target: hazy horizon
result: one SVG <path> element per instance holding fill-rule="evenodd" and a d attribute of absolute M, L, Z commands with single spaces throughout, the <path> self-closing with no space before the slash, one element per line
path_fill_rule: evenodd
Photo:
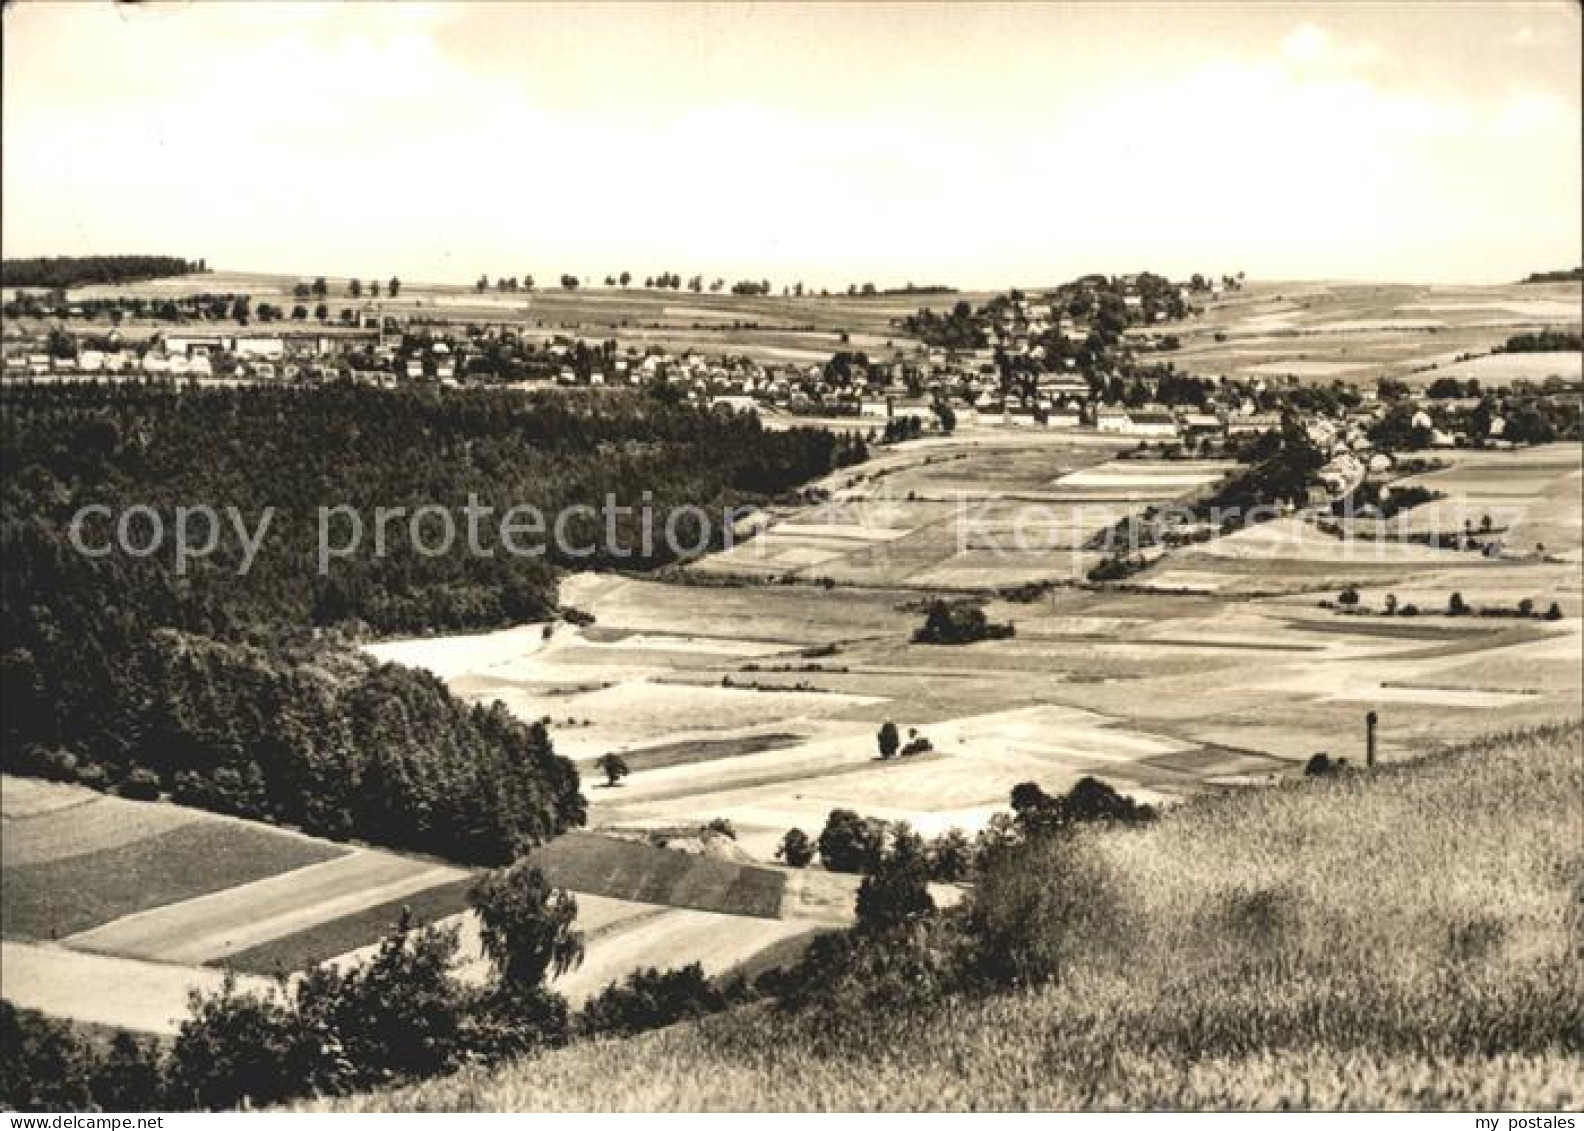
<path fill-rule="evenodd" d="M 1256 5 L 690 6 L 21 4 L 4 9 L 4 254 L 8 256 L 143 253 L 204 257 L 216 269 L 468 283 L 479 275 L 650 275 L 663 271 L 841 288 L 849 284 L 1039 285 L 1090 271 L 1239 272 L 1258 278 L 1489 284 L 1580 264 L 1580 10 L 1572 4 Z"/>

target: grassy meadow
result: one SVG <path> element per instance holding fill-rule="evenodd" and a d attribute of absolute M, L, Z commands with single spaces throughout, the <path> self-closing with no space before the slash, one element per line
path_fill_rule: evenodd
<path fill-rule="evenodd" d="M 1089 832 L 1076 841 L 1031 848 L 1020 872 L 1045 892 L 1044 914 L 1022 919 L 1023 943 L 1061 956 L 1055 981 L 993 993 L 910 994 L 889 1004 L 870 999 L 809 1015 L 758 1005 L 631 1039 L 580 1043 L 531 1061 L 339 1102 L 355 1110 L 1039 1109 L 1106 1108 L 1317 1109 L 1576 1109 L 1584 1100 L 1584 920 L 1584 730 L 1576 723 L 1483 740 L 1413 762 L 1324 779 L 1302 779 L 1188 800 L 1151 825 Z M 994 915 L 1005 894 L 982 886 L 969 897 Z"/>

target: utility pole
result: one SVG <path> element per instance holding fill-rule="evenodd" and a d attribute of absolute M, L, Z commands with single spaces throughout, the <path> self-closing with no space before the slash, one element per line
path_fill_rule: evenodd
<path fill-rule="evenodd" d="M 1376 764 L 1377 750 L 1377 733 L 1378 716 L 1376 712 L 1372 710 L 1366 714 L 1366 765 L 1373 768 Z"/>

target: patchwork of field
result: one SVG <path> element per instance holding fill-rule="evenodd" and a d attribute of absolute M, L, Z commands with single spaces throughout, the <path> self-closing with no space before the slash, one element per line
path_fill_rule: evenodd
<path fill-rule="evenodd" d="M 328 843 L 283 830 L 170 805 L 107 797 L 81 788 L 6 777 L 0 843 L 4 866 L 4 967 L 0 971 L 0 994 L 20 1004 L 85 1021 L 152 1032 L 175 1032 L 191 989 L 216 990 L 226 970 L 241 974 L 244 987 L 268 988 L 275 978 L 320 962 L 354 962 L 367 957 L 405 912 L 421 921 L 456 925 L 461 933 L 463 976 L 479 979 L 488 973 L 466 894 L 474 878 L 466 870 L 386 852 Z M 589 955 L 561 987 L 575 1002 L 641 965 L 673 966 L 700 958 L 713 975 L 753 961 L 760 952 L 831 924 L 832 910 L 787 893 L 785 870 L 595 835 L 573 833 L 534 852 L 534 861 L 554 884 L 576 892 Z M 837 922 L 850 915 L 850 901 L 835 911 Z"/>
<path fill-rule="evenodd" d="M 1224 464 L 1122 459 L 1114 446 L 1046 438 L 908 444 L 866 467 L 830 477 L 831 503 L 778 514 L 767 534 L 692 568 L 693 585 L 586 576 L 568 579 L 565 598 L 598 620 L 483 676 L 458 672 L 454 654 L 441 661 L 455 689 L 474 700 L 501 699 L 526 718 L 551 717 L 554 742 L 579 757 L 620 751 L 635 771 L 619 787 L 589 789 L 594 824 L 613 829 L 665 828 L 719 816 L 735 824 L 741 848 L 765 860 L 788 827 L 816 833 L 835 806 L 911 822 L 925 831 L 980 827 L 1021 780 L 1060 790 L 1087 773 L 1106 778 L 1144 798 L 1163 799 L 1292 771 L 1316 751 L 1361 758 L 1363 715 L 1379 712 L 1382 757 L 1403 758 L 1474 734 L 1578 713 L 1581 471 L 1576 444 L 1507 452 L 1446 452 L 1447 468 L 1420 477 L 1447 498 L 1405 513 L 1388 539 L 1338 538 L 1296 515 L 1164 554 L 1121 593 L 1060 585 L 1027 603 L 990 599 L 987 615 L 1015 623 L 1015 638 L 954 648 L 910 644 L 926 595 L 966 590 L 987 594 L 1015 580 L 1069 580 L 1095 555 L 1083 546 L 1150 497 L 1160 502 L 1215 482 Z M 1405 540 L 1414 531 L 1458 529 L 1490 510 L 1508 551 L 1495 557 Z M 929 753 L 881 763 L 873 733 L 888 718 L 929 738 Z M 1562 621 L 1444 615 L 1453 591 L 1477 609 L 1558 603 Z M 772 551 L 819 547 L 819 565 L 742 568 L 758 542 Z M 1316 605 L 1354 585 L 1371 615 L 1341 616 Z M 1421 616 L 1378 616 L 1388 592 Z"/>
<path fill-rule="evenodd" d="M 964 436 L 911 443 L 857 469 L 832 475 L 825 483 L 831 498 L 819 506 L 779 511 L 759 534 L 688 568 L 698 575 L 827 582 L 850 587 L 900 587 L 935 590 L 979 590 L 1041 582 L 1080 580 L 1104 555 L 1084 548 L 1093 536 L 1147 506 L 1169 504 L 1215 485 L 1234 465 L 1214 460 L 1153 460 L 1134 458 L 1135 441 L 1113 437 L 1048 433 L 1031 437 L 981 431 Z"/>
<path fill-rule="evenodd" d="M 1576 714 L 1581 677 L 1576 568 L 1560 623 L 1444 617 L 1445 590 L 1417 618 L 1343 617 L 1317 607 L 1312 587 L 1301 597 L 1229 601 L 1218 594 L 1093 592 L 1061 587 L 1030 603 L 991 601 L 988 615 L 1017 625 L 1014 639 L 950 648 L 907 643 L 919 616 L 916 594 L 903 591 L 762 584 L 718 589 L 615 578 L 577 579 L 571 592 L 618 652 L 623 632 L 646 638 L 720 623 L 735 624 L 740 642 L 797 620 L 799 650 L 754 658 L 702 651 L 666 676 L 607 663 L 598 676 L 639 696 L 682 686 L 708 687 L 723 709 L 715 717 L 655 715 L 638 726 L 608 692 L 588 697 L 591 726 L 551 726 L 556 743 L 601 735 L 635 770 L 618 786 L 588 789 L 594 826 L 627 830 L 668 828 L 718 817 L 732 821 L 742 850 L 767 861 L 786 828 L 817 832 L 831 808 L 846 807 L 934 832 L 950 827 L 977 828 L 1004 806 L 1011 786 L 1029 779 L 1058 790 L 1089 773 L 1145 798 L 1159 800 L 1293 771 L 1316 750 L 1361 758 L 1364 714 L 1380 712 L 1382 757 L 1405 758 L 1473 734 Z M 929 738 L 932 751 L 883 763 L 875 755 L 874 730 L 888 718 Z M 1547 567 L 1483 563 L 1480 572 L 1543 596 Z M 1414 576 L 1432 582 L 1444 572 L 1437 557 L 1408 563 Z M 588 655 L 550 650 L 541 658 L 552 667 L 560 654 L 581 678 Z M 1215 557 L 1216 568 L 1260 564 L 1252 549 L 1245 557 Z M 1472 599 L 1488 592 L 1468 584 L 1473 568 L 1452 570 Z M 824 697 L 833 709 L 814 715 L 807 704 Z M 1365 603 L 1380 602 L 1376 589 L 1364 588 Z"/>
<path fill-rule="evenodd" d="M 377 308 L 390 317 L 502 324 L 547 337 L 560 334 L 602 341 L 613 337 L 638 348 L 656 344 L 678 353 L 690 350 L 745 355 L 764 362 L 823 362 L 840 349 L 864 349 L 873 354 L 895 345 L 912 345 L 897 323 L 923 305 L 940 302 L 942 296 L 817 297 L 749 296 L 597 286 L 598 279 L 574 291 L 552 288 L 518 292 L 476 291 L 473 286 L 404 282 L 397 298 L 355 299 L 347 298 L 347 279 L 329 278 L 331 310 Z M 291 307 L 293 287 L 311 278 L 218 270 L 205 274 L 115 286 L 90 286 L 71 290 L 72 299 L 125 296 L 164 297 L 201 293 L 248 292 L 256 302 L 267 301 Z M 134 339 L 157 333 L 161 325 L 128 320 L 122 324 L 123 335 Z M 982 304 L 988 294 L 951 295 L 947 305 L 964 298 Z"/>
<path fill-rule="evenodd" d="M 1073 585 L 1096 555 L 1088 541 L 1131 513 L 1208 488 L 1230 469 L 1216 462 L 1126 459 L 1120 441 L 988 434 L 907 444 L 827 479 L 828 504 L 775 510 L 768 531 L 665 582 L 598 573 L 566 578 L 561 600 L 594 616 L 587 626 L 530 624 L 492 633 L 371 644 L 378 659 L 429 668 L 468 702 L 502 702 L 522 719 L 546 721 L 557 750 L 582 761 L 592 826 L 535 852 L 552 881 L 577 892 L 589 957 L 556 985 L 575 1002 L 635 968 L 701 961 L 710 974 L 755 968 L 851 916 L 852 878 L 773 867 L 774 847 L 790 827 L 816 835 L 834 807 L 910 823 L 926 833 L 983 827 L 1025 780 L 1057 792 L 1089 774 L 1157 803 L 1295 772 L 1317 751 L 1362 761 L 1366 713 L 1378 713 L 1381 758 L 1408 759 L 1476 735 L 1578 716 L 1584 669 L 1580 546 L 1584 483 L 1578 444 L 1505 452 L 1445 452 L 1446 467 L 1417 478 L 1447 497 L 1405 513 L 1394 541 L 1342 540 L 1297 515 L 1165 554 L 1122 587 Z M 180 808 L 6 778 L 0 835 L 5 946 L 0 992 L 16 1002 L 99 1023 L 170 1033 L 192 987 L 216 987 L 224 967 L 251 977 L 361 959 L 404 910 L 458 928 L 467 978 L 486 972 L 462 869 Z M 910 643 L 927 597 L 974 598 L 1014 636 L 954 648 Z M 1487 512 L 1505 550 L 1493 556 L 1403 540 L 1405 534 L 1478 526 Z M 715 817 L 732 823 L 736 842 L 720 852 L 664 850 L 642 838 L 677 840 Z M 1445 615 L 1451 592 L 1486 612 L 1557 602 L 1561 619 Z M 875 731 L 888 719 L 929 746 L 916 755 L 880 760 Z M 618 751 L 633 772 L 609 787 L 587 760 Z M 1356 616 L 1318 607 L 1347 585 L 1361 593 Z M 1388 593 L 1419 615 L 1383 616 Z M 1055 583 L 1010 595 L 1021 580 Z"/>
<path fill-rule="evenodd" d="M 1527 596 L 1543 609 L 1554 599 L 1568 612 L 1576 614 L 1584 502 L 1584 469 L 1578 444 L 1558 444 L 1505 452 L 1452 450 L 1438 455 L 1448 466 L 1409 480 L 1443 495 L 1377 525 L 1357 524 L 1347 538 L 1325 533 L 1300 516 L 1280 518 L 1201 545 L 1172 552 L 1133 581 L 1155 590 L 1206 592 L 1228 597 L 1335 591 L 1350 585 L 1394 591 L 1399 599 L 1441 610 L 1454 590 L 1474 604 L 1513 604 Z M 1492 558 L 1478 550 L 1441 549 L 1407 539 L 1432 532 L 1456 535 L 1468 527 L 1479 530 L 1488 516 L 1503 552 Z"/>
<path fill-rule="evenodd" d="M 1424 384 L 1446 374 L 1496 384 L 1556 376 L 1577 382 L 1581 375 L 1579 354 L 1493 354 L 1495 349 L 1516 333 L 1581 324 L 1580 287 L 1567 284 L 1449 287 L 1347 283 L 1299 283 L 1257 282 L 1213 299 L 1195 299 L 1206 308 L 1200 319 L 1170 329 L 1183 344 L 1172 356 L 1178 366 L 1204 376 L 1288 376 L 1324 384 L 1338 378 L 1366 383 L 1383 376 Z"/>

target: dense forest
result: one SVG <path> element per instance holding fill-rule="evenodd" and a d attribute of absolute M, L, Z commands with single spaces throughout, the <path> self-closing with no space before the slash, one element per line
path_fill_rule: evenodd
<path fill-rule="evenodd" d="M 179 257 L 143 255 L 113 255 L 107 256 L 7 258 L 0 262 L 0 279 L 6 287 L 31 287 L 60 289 L 99 284 L 119 284 L 202 272 L 207 268 L 203 260 L 189 261 Z"/>
<path fill-rule="evenodd" d="M 672 557 L 663 536 L 645 543 L 638 516 L 582 511 L 541 557 L 504 553 L 482 532 L 475 553 L 462 534 L 440 555 L 431 528 L 416 542 L 399 523 L 377 554 L 372 529 L 354 550 L 348 525 L 334 543 L 348 552 L 318 568 L 319 507 L 347 507 L 371 524 L 377 508 L 535 507 L 549 517 L 568 507 L 651 501 L 657 531 L 675 511 L 680 544 L 718 544 L 724 532 L 703 517 L 770 497 L 864 454 L 861 444 L 809 429 L 768 433 L 751 417 L 699 411 L 638 394 L 527 397 L 498 392 L 397 393 L 352 386 L 175 391 L 171 386 L 13 386 L 0 395 L 0 549 L 4 549 L 3 755 L 5 767 L 144 796 L 167 793 L 189 803 L 469 860 L 499 861 L 583 819 L 576 771 L 552 753 L 546 733 L 497 711 L 465 708 L 428 675 L 374 663 L 350 645 L 358 635 L 480 629 L 555 615 L 558 567 L 655 567 Z M 83 505 L 154 508 L 170 535 L 177 507 L 233 507 L 253 533 L 253 556 L 226 519 L 210 556 L 179 559 L 168 542 L 160 552 L 86 557 L 71 544 L 72 518 Z M 83 526 L 84 542 L 102 550 L 115 531 L 111 521 Z M 147 523 L 130 525 L 139 549 L 150 537 Z M 275 517 L 260 537 L 266 507 Z"/>

